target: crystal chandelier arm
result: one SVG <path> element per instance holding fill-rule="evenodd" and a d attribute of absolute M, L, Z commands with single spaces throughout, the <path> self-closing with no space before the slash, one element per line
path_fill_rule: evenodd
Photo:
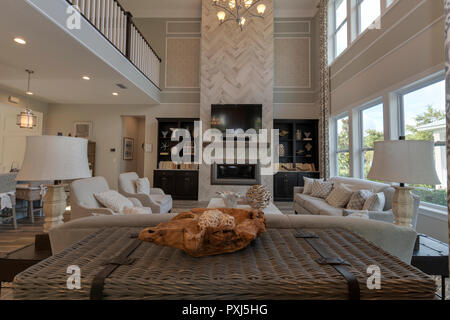
<path fill-rule="evenodd" d="M 219 4 L 214 3 L 213 6 L 217 7 L 228 12 L 228 13 L 234 17 L 234 19 L 237 19 L 236 15 L 230 10 L 226 7 Z"/>
<path fill-rule="evenodd" d="M 242 15 L 242 17 L 244 17 L 248 15 L 250 10 L 257 4 L 261 2 L 263 0 L 257 0 L 253 2 L 246 10 Z"/>

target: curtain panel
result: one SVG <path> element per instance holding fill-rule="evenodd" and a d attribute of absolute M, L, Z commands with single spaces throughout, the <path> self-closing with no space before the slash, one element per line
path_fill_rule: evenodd
<path fill-rule="evenodd" d="M 450 0 L 445 0 L 445 53 L 446 79 L 446 108 L 447 130 L 447 168 L 450 168 Z M 448 182 L 448 192 L 447 194 L 448 208 L 450 208 L 450 185 Z M 449 236 L 450 240 L 450 211 L 448 216 Z M 450 181 L 450 175 L 448 170 L 448 181 Z"/>
<path fill-rule="evenodd" d="M 320 0 L 319 6 L 320 40 L 319 60 L 320 76 L 319 74 L 320 82 L 320 92 L 319 101 L 320 111 L 319 130 L 320 140 L 319 138 L 320 146 L 320 169 L 322 178 L 328 179 L 330 177 L 329 134 L 330 101 L 330 84 L 328 60 L 328 0 Z"/>

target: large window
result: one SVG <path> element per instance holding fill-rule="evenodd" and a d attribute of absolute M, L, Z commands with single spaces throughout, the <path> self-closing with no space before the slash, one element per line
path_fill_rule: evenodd
<path fill-rule="evenodd" d="M 438 205 L 447 206 L 447 196 L 446 192 L 447 184 L 446 144 L 445 95 L 445 82 L 441 77 L 432 81 L 430 81 L 405 93 L 400 96 L 400 133 L 408 140 L 433 140 L 435 143 L 434 153 L 436 170 L 441 183 L 437 186 L 422 185 L 416 186 L 415 193 L 421 196 L 422 201 Z"/>
<path fill-rule="evenodd" d="M 371 168 L 374 152 L 374 145 L 376 141 L 384 141 L 384 129 L 383 108 L 383 104 L 378 104 L 373 106 L 366 108 L 360 111 L 360 127 L 361 131 L 360 135 L 361 147 L 361 160 L 362 174 L 364 178 L 366 178 Z"/>
<path fill-rule="evenodd" d="M 350 163 L 349 140 L 349 117 L 345 116 L 337 119 L 336 122 L 336 171 L 339 176 L 348 177 L 350 176 Z"/>
<path fill-rule="evenodd" d="M 358 30 L 358 34 L 360 34 L 364 31 L 380 16 L 381 8 L 380 4 L 380 0 L 357 0 Z"/>
<path fill-rule="evenodd" d="M 347 37 L 347 0 L 332 0 L 332 12 L 331 12 L 333 20 L 332 27 L 332 33 L 330 39 L 332 43 L 332 49 L 333 59 L 341 54 L 347 47 L 348 42 Z"/>

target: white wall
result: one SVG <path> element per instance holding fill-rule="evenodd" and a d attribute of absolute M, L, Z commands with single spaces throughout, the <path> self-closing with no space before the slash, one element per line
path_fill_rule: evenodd
<path fill-rule="evenodd" d="M 16 118 L 19 113 L 22 112 L 27 104 L 27 97 L 10 91 L 7 89 L 0 88 L 0 173 L 8 172 L 11 168 L 12 164 L 19 168 L 22 164 L 25 152 L 26 144 L 26 136 L 33 135 L 41 135 L 44 125 L 44 115 L 48 109 L 48 105 L 45 103 L 34 99 L 30 99 L 30 105 L 33 110 L 33 112 L 37 117 L 37 126 L 32 129 L 21 129 L 16 124 Z M 8 101 L 8 96 L 14 96 L 21 101 L 17 104 L 13 104 Z"/>
<path fill-rule="evenodd" d="M 97 146 L 96 155 L 96 175 L 105 177 L 112 188 L 117 188 L 117 183 L 118 175 L 120 171 L 120 160 L 122 157 L 122 134 L 121 130 L 122 122 L 121 116 L 145 116 L 145 143 L 153 145 L 153 153 L 145 153 L 144 174 L 153 182 L 153 171 L 156 167 L 157 159 L 157 117 L 184 117 L 191 118 L 199 117 L 199 104 L 163 104 L 155 106 L 143 105 L 58 105 L 54 104 L 49 106 L 49 112 L 46 121 L 46 127 L 45 134 L 54 135 L 61 131 L 65 136 L 73 132 L 73 124 L 77 121 L 93 121 L 93 131 L 92 140 L 96 142 Z M 115 153 L 110 150 L 115 148 Z"/>

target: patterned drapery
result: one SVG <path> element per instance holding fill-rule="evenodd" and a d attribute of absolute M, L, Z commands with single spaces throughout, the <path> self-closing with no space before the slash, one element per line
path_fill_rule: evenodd
<path fill-rule="evenodd" d="M 446 107 L 447 129 L 447 168 L 450 168 L 450 0 L 445 0 L 445 56 L 446 62 L 445 60 L 446 72 Z M 447 186 L 448 190 L 448 197 L 447 195 L 448 202 L 448 206 L 450 209 L 450 185 L 448 182 Z M 450 211 L 449 214 L 449 220 L 448 224 L 449 228 L 449 240 L 450 238 Z M 450 183 L 450 175 L 448 172 L 448 180 Z"/>
<path fill-rule="evenodd" d="M 329 104 L 330 100 L 330 85 L 328 59 L 328 0 L 320 0 L 319 6 L 320 40 L 320 55 L 319 60 L 320 76 L 319 74 L 320 82 L 320 95 L 319 99 L 320 113 L 319 130 L 320 140 L 320 163 L 321 177 L 328 179 L 330 175 L 330 167 L 329 163 L 330 159 L 329 152 L 329 128 L 330 106 Z"/>

